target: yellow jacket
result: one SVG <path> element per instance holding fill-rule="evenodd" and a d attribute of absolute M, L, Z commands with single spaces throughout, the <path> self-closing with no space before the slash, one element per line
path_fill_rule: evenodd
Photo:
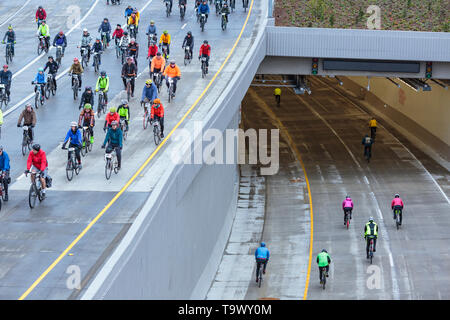
<path fill-rule="evenodd" d="M 171 38 L 170 34 L 164 35 L 166 34 L 162 34 L 160 38 L 159 44 L 164 43 L 170 44 Z"/>
<path fill-rule="evenodd" d="M 274 88 L 274 95 L 281 95 L 281 89 L 280 88 L 276 88 L 275 90 Z"/>
<path fill-rule="evenodd" d="M 369 121 L 369 127 L 377 127 L 377 123 L 375 119 L 373 119 Z"/>
<path fill-rule="evenodd" d="M 135 21 L 132 20 L 134 20 L 131 14 L 129 17 L 128 20 L 128 25 L 134 24 L 134 25 L 138 26 L 139 18 L 139 13 L 136 13 L 135 19 L 136 17 Z"/>

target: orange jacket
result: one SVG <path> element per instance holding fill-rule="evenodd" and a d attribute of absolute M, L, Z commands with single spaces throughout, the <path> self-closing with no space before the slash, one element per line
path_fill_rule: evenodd
<path fill-rule="evenodd" d="M 151 72 L 153 72 L 154 68 L 159 69 L 162 71 L 164 70 L 165 64 L 165 59 L 161 56 L 159 60 L 157 57 L 155 57 L 153 58 L 151 64 Z"/>
<path fill-rule="evenodd" d="M 169 77 L 173 78 L 176 77 L 181 77 L 181 73 L 179 68 L 176 64 L 175 67 L 171 67 L 170 64 L 165 68 L 163 75 Z"/>
<path fill-rule="evenodd" d="M 157 108 L 153 107 L 157 104 L 153 104 L 151 108 L 151 119 L 153 119 L 155 115 L 159 117 L 164 117 L 164 108 L 162 104 L 160 104 L 159 108 Z"/>

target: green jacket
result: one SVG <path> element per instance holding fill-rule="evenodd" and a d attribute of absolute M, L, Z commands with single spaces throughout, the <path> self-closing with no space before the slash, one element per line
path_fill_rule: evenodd
<path fill-rule="evenodd" d="M 128 121 L 130 116 L 129 107 L 124 107 L 126 106 L 122 104 L 122 105 L 119 106 L 117 111 L 120 117 L 126 117 L 127 122 Z"/>
<path fill-rule="evenodd" d="M 369 235 L 373 235 L 377 236 L 378 234 L 378 225 L 374 222 L 367 222 L 364 229 L 364 237 L 368 236 Z"/>
<path fill-rule="evenodd" d="M 45 24 L 45 26 L 41 24 L 39 27 L 38 31 L 38 35 L 41 35 L 45 37 L 49 37 L 50 35 L 49 28 L 47 24 Z"/>
<path fill-rule="evenodd" d="M 331 259 L 328 253 L 324 252 L 322 252 L 318 254 L 317 259 L 316 258 L 319 267 L 325 267 L 329 265 L 330 262 L 331 264 Z"/>
<path fill-rule="evenodd" d="M 97 81 L 96 86 L 96 91 L 100 89 L 99 88 L 103 89 L 104 91 L 108 91 L 109 87 L 109 77 L 107 76 L 104 78 L 103 78 L 100 76 Z"/>

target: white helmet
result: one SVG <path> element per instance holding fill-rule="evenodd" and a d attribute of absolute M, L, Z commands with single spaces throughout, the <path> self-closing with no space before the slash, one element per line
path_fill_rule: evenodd
<path fill-rule="evenodd" d="M 71 127 L 78 127 L 78 126 L 77 122 L 73 122 L 75 121 L 71 122 Z"/>
<path fill-rule="evenodd" d="M 88 32 L 88 30 L 89 29 L 85 28 L 84 27 L 83 32 Z"/>

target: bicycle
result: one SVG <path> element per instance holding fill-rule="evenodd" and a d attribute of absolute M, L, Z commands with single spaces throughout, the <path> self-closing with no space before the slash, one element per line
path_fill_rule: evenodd
<path fill-rule="evenodd" d="M 9 184 L 11 182 L 11 178 L 9 176 L 7 181 L 6 176 L 6 175 L 5 171 L 0 171 L 0 187 L 1 199 L 4 201 L 6 201 L 6 193 L 3 191 L 6 190 L 5 185 Z M 1 209 L 1 200 L 0 202 L 0 211 Z"/>
<path fill-rule="evenodd" d="M 172 99 L 173 101 L 174 95 L 174 89 L 173 78 L 169 77 L 168 76 L 168 81 L 169 85 L 168 90 L 168 102 L 170 103 Z"/>
<path fill-rule="evenodd" d="M 32 210 L 34 208 L 36 203 L 36 199 L 39 199 L 39 202 L 42 202 L 44 199 L 42 192 L 41 177 L 42 179 L 42 172 L 40 171 L 37 172 L 35 171 L 30 172 L 28 169 L 25 173 L 25 177 L 29 173 L 31 173 L 31 175 L 34 175 L 34 182 L 32 182 L 29 190 L 29 197 L 28 195 L 29 205 Z"/>
<path fill-rule="evenodd" d="M 322 286 L 323 290 L 325 290 L 326 280 L 327 276 L 327 272 L 326 267 L 320 267 L 322 272 L 320 283 Z"/>
<path fill-rule="evenodd" d="M 105 152 L 105 162 L 106 160 L 105 169 L 105 176 L 107 180 L 109 180 L 111 176 L 113 169 L 115 174 L 119 173 L 118 172 L 118 162 L 116 153 L 115 148 L 109 153 Z"/>
<path fill-rule="evenodd" d="M 127 55 L 126 57 L 127 48 L 126 46 L 122 46 L 120 47 L 121 53 L 120 52 L 121 58 L 121 64 L 123 65 L 125 62 Z"/>
<path fill-rule="evenodd" d="M 243 0 L 243 5 L 244 11 L 245 13 L 248 7 L 248 0 Z"/>
<path fill-rule="evenodd" d="M 151 103 L 149 102 L 144 102 L 144 108 L 143 125 L 143 129 L 145 130 L 148 126 L 149 123 L 151 123 L 151 112 L 150 107 L 151 109 Z"/>
<path fill-rule="evenodd" d="M 260 288 L 262 284 L 263 280 L 263 276 L 264 260 L 266 259 L 262 259 L 261 258 L 262 262 L 260 262 L 260 267 L 258 271 L 258 266 L 257 267 L 257 276 L 256 274 L 258 281 L 258 287 Z M 258 261 L 257 262 L 256 261 L 257 265 L 258 265 Z"/>
<path fill-rule="evenodd" d="M 56 61 L 59 69 L 60 65 L 61 67 L 62 51 L 62 46 L 57 46 L 56 49 Z"/>
<path fill-rule="evenodd" d="M 157 35 L 153 34 L 148 34 L 148 47 L 150 47 L 154 42 L 155 44 L 154 37 Z"/>
<path fill-rule="evenodd" d="M 161 132 L 160 121 L 158 120 L 153 120 L 151 122 L 153 126 L 154 140 L 156 147 L 160 143 L 162 138 L 161 137 Z"/>
<path fill-rule="evenodd" d="M 122 130 L 123 136 L 123 137 L 124 142 L 127 138 L 128 132 L 127 127 L 125 121 L 125 119 L 120 118 L 120 129 Z"/>
<path fill-rule="evenodd" d="M 183 20 L 185 15 L 186 7 L 186 5 L 185 4 L 181 4 L 180 7 L 180 20 Z"/>
<path fill-rule="evenodd" d="M 137 39 L 136 38 L 136 26 L 132 24 L 133 25 L 129 25 L 128 27 L 130 36 L 130 39 L 133 38 Z"/>
<path fill-rule="evenodd" d="M 94 70 L 97 75 L 99 72 L 100 57 L 98 56 L 103 52 L 94 52 L 93 55 L 93 60 Z"/>
<path fill-rule="evenodd" d="M 39 41 L 37 51 L 38 55 L 40 55 L 44 50 L 47 54 L 49 49 L 46 44 L 45 37 L 43 36 L 37 36 L 39 37 Z"/>
<path fill-rule="evenodd" d="M 104 94 L 103 90 L 99 90 L 98 95 L 99 93 L 98 102 L 97 113 L 97 117 L 100 118 L 102 111 L 104 115 L 106 112 L 106 106 L 105 101 Z"/>
<path fill-rule="evenodd" d="M 165 60 L 168 60 L 168 54 L 167 56 L 168 47 L 167 45 L 163 45 L 162 48 L 163 53 L 162 55 Z"/>
<path fill-rule="evenodd" d="M 158 92 L 159 93 L 160 93 L 162 85 L 162 73 L 160 72 L 158 72 L 154 80 L 155 80 L 155 84 L 157 88 Z"/>
<path fill-rule="evenodd" d="M 396 226 L 397 230 L 399 229 L 401 224 L 401 220 L 402 210 L 397 208 L 394 208 L 394 218 L 396 222 Z"/>
<path fill-rule="evenodd" d="M 39 105 L 44 105 L 45 99 L 44 95 L 42 93 L 42 86 L 44 86 L 47 84 L 36 84 L 35 83 L 33 80 L 32 84 L 35 84 L 35 104 L 36 109 L 38 109 Z"/>
<path fill-rule="evenodd" d="M 169 17 L 171 13 L 170 3 L 169 1 L 165 1 L 166 9 L 166 17 Z"/>
<path fill-rule="evenodd" d="M 374 253 L 374 236 L 368 236 L 370 240 L 369 249 L 369 254 L 370 264 L 372 264 Z"/>
<path fill-rule="evenodd" d="M 190 64 L 192 59 L 192 55 L 190 51 L 190 47 L 188 46 L 185 47 L 184 66 L 185 65 Z"/>
<path fill-rule="evenodd" d="M 92 151 L 92 145 L 90 141 L 91 135 L 90 131 L 88 126 L 83 126 L 82 136 L 83 138 L 82 143 L 81 154 L 83 157 L 87 155 L 87 153 Z"/>
<path fill-rule="evenodd" d="M 81 63 L 83 68 L 87 68 L 89 60 L 88 57 L 88 49 L 86 47 L 82 47 L 81 50 Z"/>
<path fill-rule="evenodd" d="M 350 212 L 352 211 L 348 210 L 345 210 L 344 208 L 344 224 L 347 228 L 347 230 L 350 225 Z"/>
<path fill-rule="evenodd" d="M 72 77 L 72 84 L 73 96 L 74 100 L 76 100 L 78 96 L 79 86 L 80 86 L 78 76 L 77 74 L 69 73 L 68 75 Z"/>
<path fill-rule="evenodd" d="M 201 30 L 203 33 L 205 25 L 206 21 L 206 14 L 202 13 L 200 16 L 200 24 Z"/>
<path fill-rule="evenodd" d="M 53 96 L 56 94 L 56 89 L 53 80 L 53 76 L 50 72 L 48 75 L 47 81 L 47 85 L 46 83 L 44 94 L 46 99 L 49 99 L 50 95 L 51 92 Z"/>
<path fill-rule="evenodd" d="M 9 97 L 7 96 L 6 91 L 5 84 L 0 84 L 0 109 L 2 109 L 4 104 L 6 108 L 9 101 Z"/>
<path fill-rule="evenodd" d="M 227 22 L 226 13 L 222 13 L 221 26 L 221 27 L 224 32 L 227 26 Z"/>
<path fill-rule="evenodd" d="M 12 50 L 12 44 L 10 43 L 6 43 L 5 53 L 6 63 L 7 64 L 11 63 L 13 59 Z"/>
<path fill-rule="evenodd" d="M 120 58 L 121 56 L 121 50 L 122 50 L 120 46 L 120 42 L 116 37 L 115 39 L 115 48 L 116 58 Z"/>
<path fill-rule="evenodd" d="M 365 150 L 365 151 L 364 155 L 368 163 L 370 162 L 371 155 L 371 151 L 372 150 L 369 149 Z"/>
<path fill-rule="evenodd" d="M 206 63 L 207 57 L 201 57 L 201 66 L 202 74 L 202 78 L 205 78 L 207 73 L 206 69 L 207 69 Z"/>
<path fill-rule="evenodd" d="M 107 39 L 107 32 L 102 31 L 101 34 L 102 44 L 105 51 L 106 49 L 108 44 Z"/>
<path fill-rule="evenodd" d="M 32 144 L 31 138 L 29 134 L 29 127 L 25 125 L 22 126 L 23 130 L 23 136 L 21 150 L 22 148 L 22 155 L 25 156 L 26 152 L 31 150 Z"/>
<path fill-rule="evenodd" d="M 129 103 L 131 96 L 132 92 L 131 87 L 131 80 L 135 77 L 125 77 L 126 81 L 126 88 L 127 96 L 127 100 Z"/>
<path fill-rule="evenodd" d="M 79 165 L 77 163 L 75 153 L 75 149 L 74 147 L 70 147 L 68 148 L 63 148 L 64 150 L 68 150 L 69 158 L 67 162 L 66 169 L 66 176 L 69 182 L 73 179 L 74 171 L 76 175 L 78 175 L 81 169 Z"/>

